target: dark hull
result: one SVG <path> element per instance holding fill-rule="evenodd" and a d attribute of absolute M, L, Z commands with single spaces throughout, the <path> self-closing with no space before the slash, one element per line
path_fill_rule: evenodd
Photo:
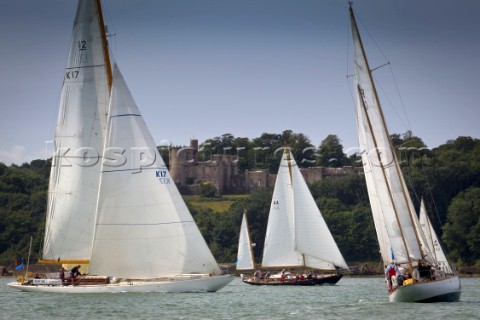
<path fill-rule="evenodd" d="M 254 279 L 249 278 L 245 278 L 241 280 L 244 281 L 242 282 L 252 285 L 257 285 L 261 286 L 265 285 L 278 286 L 312 286 L 316 285 L 316 280 L 314 279 L 298 280 L 287 280 L 283 281 L 274 279 L 263 280 L 259 280 L 255 281 Z"/>
<path fill-rule="evenodd" d="M 333 285 L 337 283 L 343 276 L 344 275 L 339 274 L 337 275 L 331 275 L 323 276 L 319 276 L 315 279 L 317 285 Z"/>
<path fill-rule="evenodd" d="M 256 280 L 252 277 L 246 277 L 242 279 L 243 282 L 252 285 L 257 285 L 264 286 L 262 285 L 281 286 L 303 286 L 326 285 L 335 285 L 344 275 L 338 275 L 318 275 L 312 279 L 301 279 L 297 280 L 293 279 L 292 280 L 286 279 L 283 281 L 279 279 L 273 279 L 271 278 L 267 280 L 261 279 Z"/>

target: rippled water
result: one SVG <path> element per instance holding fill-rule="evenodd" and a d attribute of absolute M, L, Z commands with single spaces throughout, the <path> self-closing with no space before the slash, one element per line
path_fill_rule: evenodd
<path fill-rule="evenodd" d="M 383 278 L 343 278 L 336 286 L 296 287 L 266 287 L 245 285 L 238 279 L 217 293 L 173 294 L 147 293 L 87 294 L 67 294 L 24 293 L 5 286 L 14 279 L 0 279 L 0 319 L 184 319 L 366 319 L 480 319 L 480 278 L 461 278 L 462 294 L 460 303 L 417 304 L 413 303 L 389 303 L 383 285 Z"/>

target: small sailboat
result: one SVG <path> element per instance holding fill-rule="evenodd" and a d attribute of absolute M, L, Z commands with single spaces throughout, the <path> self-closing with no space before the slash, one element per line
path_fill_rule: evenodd
<path fill-rule="evenodd" d="M 214 292 L 225 286 L 235 278 L 222 273 L 171 178 L 146 125 L 117 65 L 111 71 L 107 42 L 99 0 L 79 0 L 63 88 L 60 112 L 55 141 L 56 151 L 50 179 L 48 204 L 42 263 L 82 266 L 81 270 L 89 273 L 66 282 L 55 276 L 39 279 L 24 279 L 7 285 L 23 291 L 69 293 L 136 292 Z"/>
<path fill-rule="evenodd" d="M 265 269 L 284 269 L 281 273 L 266 277 L 265 273 L 249 278 L 243 278 L 245 283 L 256 285 L 299 285 L 336 284 L 343 276 L 337 272 L 333 274 L 317 274 L 319 270 L 337 271 L 341 268 L 348 271 L 348 267 L 330 232 L 320 211 L 293 157 L 289 148 L 285 148 L 282 157 L 276 181 L 269 214 L 262 261 L 261 266 Z M 302 273 L 290 274 L 286 269 L 301 269 Z M 311 272 L 302 272 L 308 269 Z"/>
<path fill-rule="evenodd" d="M 392 145 L 365 51 L 357 25 L 351 3 L 349 10 L 352 29 L 354 56 L 354 81 L 356 118 L 362 159 L 372 213 L 382 258 L 385 267 L 392 261 L 402 268 L 406 275 L 413 274 L 421 268 L 426 269 L 428 274 L 419 278 L 407 285 L 402 285 L 401 281 L 389 288 L 388 293 L 390 302 L 419 302 L 458 301 L 461 293 L 461 288 L 458 274 L 444 273 L 439 276 L 432 273 L 432 268 L 438 268 L 439 264 L 435 257 L 430 254 L 428 246 L 422 245 L 427 239 L 419 226 L 419 222 Z"/>
<path fill-rule="evenodd" d="M 241 271 L 248 270 L 246 271 L 255 270 L 253 251 L 253 244 L 252 244 L 249 232 L 247 219 L 246 212 L 244 212 L 242 219 L 241 227 L 239 237 L 238 254 L 237 252 L 236 270 Z"/>

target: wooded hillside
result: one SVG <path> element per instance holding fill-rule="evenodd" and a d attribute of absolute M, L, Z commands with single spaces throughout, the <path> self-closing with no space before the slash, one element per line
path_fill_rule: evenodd
<path fill-rule="evenodd" d="M 444 246 L 458 265 L 472 265 L 480 263 L 480 140 L 469 137 L 461 137 L 433 149 L 427 149 L 420 138 L 407 134 L 392 136 L 414 203 L 418 210 L 421 197 L 425 198 L 427 210 L 437 232 L 442 238 Z M 40 255 L 43 238 L 50 160 L 35 160 L 28 164 L 8 166 L 0 162 L 0 265 L 5 265 L 12 269 L 16 259 L 27 256 L 31 237 L 33 237 L 32 260 L 36 261 Z M 314 183 L 310 187 L 320 209 L 339 247 L 348 263 L 372 261 L 380 261 L 376 237 L 363 175 L 352 175 L 337 180 L 325 180 Z M 252 238 L 255 243 L 255 256 L 258 263 L 261 259 L 272 190 L 264 189 L 246 196 L 230 199 L 232 205 L 216 210 L 203 205 L 197 200 L 189 205 L 192 214 L 218 262 L 235 263 L 239 229 L 243 212 L 247 209 Z M 259 139 L 235 138 L 229 134 L 207 140 L 212 148 L 248 145 L 253 148 L 263 143 L 271 143 L 271 148 L 284 145 L 282 138 L 292 139 L 292 144 L 302 150 L 312 145 L 305 136 L 286 131 L 280 135 L 265 134 Z M 314 164 L 324 166 L 361 165 L 356 156 L 343 154 L 341 143 L 335 135 L 329 135 L 308 159 L 315 159 Z M 280 158 L 269 156 L 255 163 L 255 167 L 265 167 L 275 172 Z M 247 157 L 243 166 L 249 167 L 253 162 Z M 304 153 L 296 152 L 294 157 L 304 157 Z"/>

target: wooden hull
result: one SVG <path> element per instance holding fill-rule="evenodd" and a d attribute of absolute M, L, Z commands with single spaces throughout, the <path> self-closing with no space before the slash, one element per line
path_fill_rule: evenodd
<path fill-rule="evenodd" d="M 341 279 L 343 275 L 325 275 L 323 276 L 318 276 L 312 279 L 305 279 L 293 280 L 287 279 L 283 281 L 277 278 L 271 278 L 266 280 L 260 279 L 255 280 L 254 277 L 246 277 L 242 279 L 243 282 L 252 285 L 260 285 L 283 286 L 303 286 L 326 285 L 333 285 L 337 283 Z"/>
<path fill-rule="evenodd" d="M 411 285 L 402 286 L 395 289 L 389 296 L 390 302 L 456 302 L 460 300 L 461 289 L 460 281 L 458 276 L 452 276 L 440 280 L 416 283 Z"/>
<path fill-rule="evenodd" d="M 67 286 L 59 285 L 27 285 L 16 282 L 9 283 L 8 286 L 22 291 L 31 292 L 66 293 L 109 293 L 132 292 L 169 292 L 173 293 L 188 292 L 214 292 L 220 290 L 231 282 L 235 276 L 227 275 L 219 276 L 202 276 L 186 278 L 171 279 L 143 282 L 138 281 L 113 283 L 109 284 Z"/>
<path fill-rule="evenodd" d="M 312 286 L 316 285 L 316 280 L 314 279 L 296 280 L 288 280 L 282 281 L 278 279 L 259 280 L 255 281 L 254 279 L 250 278 L 246 278 L 242 279 L 243 282 L 252 285 L 257 285 L 261 286 L 265 285 L 276 286 Z"/>
<path fill-rule="evenodd" d="M 334 285 L 344 276 L 340 274 L 336 275 L 333 275 L 317 276 L 316 280 L 316 284 L 319 285 Z"/>

